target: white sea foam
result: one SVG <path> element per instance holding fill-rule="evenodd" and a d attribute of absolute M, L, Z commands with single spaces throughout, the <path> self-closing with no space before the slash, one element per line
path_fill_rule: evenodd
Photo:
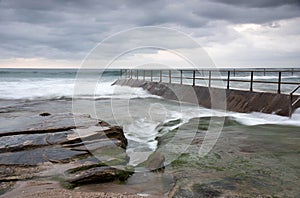
<path fill-rule="evenodd" d="M 249 126 L 267 124 L 281 125 L 285 125 L 300 126 L 300 108 L 293 113 L 291 118 L 285 116 L 281 116 L 273 114 L 268 114 L 256 112 L 250 113 L 236 113 L 232 112 L 226 114 L 232 117 L 238 122 L 244 125 L 248 125 Z"/>
<path fill-rule="evenodd" d="M 117 85 L 111 86 L 112 82 L 108 82 L 110 83 L 101 83 L 96 87 L 95 94 L 94 93 L 95 98 L 117 98 L 121 99 L 140 98 L 160 98 L 159 96 L 153 95 L 146 91 L 141 88 L 136 88 L 124 86 L 119 86 Z"/>
<path fill-rule="evenodd" d="M 240 123 L 241 124 L 249 126 L 269 124 L 277 125 L 281 125 L 300 126 L 300 108 L 296 109 L 290 118 L 286 116 L 282 116 L 274 114 L 269 114 L 257 112 L 247 113 L 230 112 L 226 112 L 219 110 L 212 110 L 200 107 L 196 108 L 196 107 L 185 106 L 180 112 L 178 111 L 171 111 L 169 112 L 173 115 L 168 118 L 170 119 L 165 121 L 165 122 L 176 119 L 180 119 L 182 120 L 182 124 L 188 122 L 190 119 L 195 118 L 207 117 L 216 116 L 224 116 L 229 117 L 234 120 Z"/>
<path fill-rule="evenodd" d="M 282 125 L 300 126 L 300 108 L 296 109 L 294 113 L 292 114 L 291 118 L 274 114 L 269 114 L 257 112 L 247 113 L 229 112 L 225 112 L 218 110 L 211 110 L 203 108 L 190 108 L 180 114 L 182 115 L 177 117 L 183 119 L 184 123 L 193 118 L 198 117 L 209 117 L 213 115 L 215 116 L 224 115 L 244 125 L 250 126 L 267 124 Z M 174 115 L 178 115 L 178 111 L 177 113 Z"/>
<path fill-rule="evenodd" d="M 70 78 L 34 78 L 32 79 L 16 79 L 4 81 L 0 81 L 0 99 L 38 99 L 36 98 L 44 99 L 48 99 L 64 97 L 71 98 L 73 97 L 73 93 L 75 80 Z M 91 84 L 87 84 L 87 86 L 95 87 L 94 92 L 90 93 L 85 93 L 83 89 L 82 94 L 78 94 L 74 97 L 85 98 L 101 99 L 110 98 L 118 98 L 122 99 L 154 97 L 159 98 L 158 96 L 154 96 L 150 94 L 146 91 L 141 88 L 135 88 L 115 86 L 111 86 L 112 82 L 102 82 L 96 85 Z"/>
<path fill-rule="evenodd" d="M 47 78 L 39 79 L 35 78 L 33 79 L 14 79 L 10 81 L 1 81 L 0 84 L 1 99 L 23 99 L 46 98 L 50 98 L 61 97 L 65 96 L 68 97 L 72 96 L 73 90 L 74 80 L 70 79 L 59 79 Z"/>

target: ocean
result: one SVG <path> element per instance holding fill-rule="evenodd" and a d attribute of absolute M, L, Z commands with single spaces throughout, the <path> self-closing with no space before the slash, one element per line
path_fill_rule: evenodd
<path fill-rule="evenodd" d="M 156 150 L 160 147 L 158 139 L 163 136 L 181 127 L 185 133 L 177 133 L 179 142 L 193 136 L 197 130 L 201 132 L 211 125 L 220 123 L 210 123 L 210 119 L 214 117 L 223 119 L 221 135 L 213 149 L 206 158 L 191 157 L 187 158 L 188 149 L 182 151 L 185 155 L 178 154 L 178 159 L 174 159 L 166 173 L 171 175 L 172 180 L 186 186 L 185 179 L 191 180 L 197 185 L 199 178 L 214 185 L 221 185 L 214 182 L 216 178 L 222 178 L 222 188 L 227 188 L 229 183 L 242 192 L 269 194 L 275 193 L 291 196 L 299 195 L 298 188 L 300 181 L 295 176 L 299 175 L 299 155 L 300 149 L 299 145 L 300 133 L 300 109 L 296 110 L 291 118 L 277 115 L 256 112 L 248 113 L 226 112 L 219 110 L 213 110 L 187 103 L 180 103 L 152 95 L 140 88 L 123 87 L 112 85 L 120 76 L 120 70 L 106 71 L 99 77 L 97 71 L 88 71 L 84 82 L 88 85 L 93 82 L 92 78 L 99 78 L 97 84 L 93 93 L 82 92 L 73 96 L 77 73 L 77 69 L 0 69 L 0 115 L 5 121 L 5 113 L 20 107 L 20 112 L 15 112 L 16 116 L 22 116 L 22 111 L 46 111 L 50 113 L 59 113 L 72 111 L 72 101 L 86 101 L 92 105 L 95 111 L 91 116 L 105 121 L 111 124 L 122 126 L 128 142 L 126 153 L 130 157 L 129 164 L 135 166 L 143 162 Z M 158 190 L 162 186 L 166 185 L 164 181 L 157 181 L 157 175 L 147 175 L 154 180 L 141 179 L 141 175 L 134 174 L 128 181 L 125 188 L 138 189 L 138 192 L 161 195 L 165 194 L 170 188 Z M 112 186 L 118 184 L 97 184 L 85 188 L 94 190 L 101 189 L 112 190 Z M 300 74 L 284 74 L 282 78 L 290 81 L 299 82 Z M 258 79 L 276 80 L 277 76 L 273 72 L 268 75 L 255 77 Z M 244 89 L 249 88 L 248 85 L 240 85 L 236 83 L 234 87 Z M 293 87 L 283 87 L 282 91 L 289 93 Z M 83 113 L 91 113 L 84 107 L 78 109 Z M 249 78 L 238 74 L 234 78 L 238 79 Z M 1 127 L 9 127 L 9 123 L 1 123 Z M 269 87 L 259 87 L 263 90 Z M 119 190 L 124 187 L 118 185 Z M 223 73 L 224 79 L 227 74 Z M 167 78 L 162 79 L 167 82 Z"/>
<path fill-rule="evenodd" d="M 63 98 L 61 97 L 69 98 L 73 97 L 73 90 L 77 72 L 77 69 L 0 69 L 0 93 L 1 91 L 0 99 L 43 99 Z M 101 76 L 99 76 L 99 81 L 94 94 L 86 97 L 106 98 L 115 97 L 119 98 L 124 97 L 129 97 L 125 87 L 123 92 L 117 96 L 113 91 L 112 83 L 119 78 L 121 74 L 119 70 L 112 70 L 110 71 L 101 72 Z M 277 82 L 278 77 L 278 73 L 274 72 L 267 72 L 265 76 L 263 72 L 256 72 L 253 80 L 260 80 Z M 270 84 L 254 83 L 254 90 L 261 91 L 269 91 L 277 92 L 277 84 Z M 292 74 L 289 72 L 284 72 L 282 75 L 282 81 L 294 82 L 299 82 L 300 76 L 299 71 Z M 230 79 L 235 80 L 250 80 L 249 72 L 237 72 L 234 76 L 232 71 Z M 239 82 L 231 82 L 230 87 L 234 89 L 249 89 L 249 83 Z M 134 92 L 130 92 L 131 96 L 130 97 L 151 97 L 148 93 L 136 88 Z M 282 92 L 289 93 L 297 86 L 295 85 L 286 85 L 282 84 Z M 95 70 L 88 71 L 87 84 L 89 77 L 92 78 L 98 77 L 99 73 Z M 212 81 L 212 86 L 221 87 L 226 87 L 226 82 Z M 192 77 L 192 72 L 186 71 L 183 76 L 188 77 Z M 221 78 L 226 79 L 227 77 L 227 72 L 221 72 Z M 207 85 L 207 83 L 199 80 L 195 82 L 199 85 Z M 186 84 L 192 84 L 191 78 L 183 81 Z M 179 83 L 179 79 L 174 78 L 171 82 Z M 163 82 L 168 82 L 168 77 L 163 77 Z M 158 74 L 153 79 L 159 81 Z M 205 72 L 206 78 L 209 72 Z M 176 76 L 179 76 L 178 71 Z M 134 88 L 130 88 L 131 91 Z"/>

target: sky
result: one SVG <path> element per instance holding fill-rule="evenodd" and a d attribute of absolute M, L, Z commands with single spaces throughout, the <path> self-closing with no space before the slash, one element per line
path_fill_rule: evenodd
<path fill-rule="evenodd" d="M 121 0 L 100 1 L 90 0 L 85 1 L 71 0 L 36 1 L 30 0 L 0 0 L 0 68 L 16 67 L 45 68 L 79 68 L 87 58 L 90 58 L 91 50 L 97 51 L 93 55 L 102 60 L 101 64 L 105 64 L 113 57 L 118 57 L 122 51 L 133 47 L 144 46 L 146 40 L 148 45 L 154 44 L 164 46 L 170 46 L 171 50 L 161 48 L 132 50 L 116 62 L 120 65 L 142 64 L 143 61 L 166 64 L 181 65 L 180 56 L 176 54 L 177 50 L 184 48 L 185 54 L 189 57 L 188 53 L 195 57 L 199 55 L 194 47 L 186 46 L 185 37 L 193 40 L 204 50 L 217 67 L 300 67 L 300 0 L 294 0 L 195 0 L 183 1 L 175 0 L 171 1 L 163 0 L 144 1 L 138 0 L 127 1 Z M 166 28 L 179 35 L 164 34 L 164 30 L 153 33 L 149 27 L 160 28 Z M 94 49 L 103 40 L 106 47 L 104 51 Z M 138 28 L 139 32 L 135 31 L 125 36 L 121 33 L 133 28 Z M 171 62 L 164 62 L 167 58 Z"/>

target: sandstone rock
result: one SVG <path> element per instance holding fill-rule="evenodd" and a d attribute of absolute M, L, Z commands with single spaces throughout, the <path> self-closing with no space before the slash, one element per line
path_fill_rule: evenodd
<path fill-rule="evenodd" d="M 74 119 L 74 115 L 69 113 L 67 114 L 55 114 L 48 116 L 44 117 L 40 116 L 18 117 L 12 117 L 5 120 L 8 123 L 19 123 L 17 124 L 12 124 L 0 125 L 0 136 L 7 136 L 23 134 L 51 133 L 58 132 L 66 131 L 77 128 L 82 127 L 87 128 L 85 127 L 94 126 L 99 123 L 96 119 L 92 119 L 87 115 L 78 115 L 80 121 L 75 126 Z"/>
<path fill-rule="evenodd" d="M 165 158 L 164 155 L 159 152 L 155 152 L 151 154 L 148 158 L 146 162 L 146 168 L 150 170 L 150 171 L 154 171 L 163 169 L 164 167 Z"/>
<path fill-rule="evenodd" d="M 105 166 L 100 166 L 102 167 L 97 167 L 91 168 L 87 170 L 82 171 L 78 171 L 74 173 L 69 175 L 69 179 L 68 177 L 65 181 L 75 186 L 90 183 L 97 183 L 113 181 L 117 179 L 121 181 L 123 181 L 127 179 L 131 174 L 133 174 L 132 170 L 120 170 L 116 168 Z"/>
<path fill-rule="evenodd" d="M 92 152 L 101 149 L 108 148 L 112 148 L 116 146 L 120 146 L 123 145 L 121 141 L 117 140 L 103 139 L 99 139 L 101 140 L 89 141 L 73 145 L 69 145 L 69 147 L 72 147 L 71 150 L 82 151 L 88 151 Z"/>
<path fill-rule="evenodd" d="M 0 153 L 7 152 L 12 152 L 19 151 L 31 148 L 41 147 L 49 144 L 45 141 L 45 138 L 48 136 L 45 134 L 29 134 L 27 135 L 22 135 L 8 136 L 0 137 Z"/>
<path fill-rule="evenodd" d="M 105 134 L 108 138 L 113 139 L 117 139 L 121 141 L 122 142 L 122 146 L 121 144 L 120 147 L 125 148 L 126 148 L 128 143 L 126 138 L 123 132 L 123 129 L 121 127 L 117 126 L 114 126 L 109 129 L 104 131 Z"/>
<path fill-rule="evenodd" d="M 133 172 L 133 170 L 121 170 L 108 166 L 121 167 L 127 166 L 128 158 L 125 149 L 127 145 L 127 140 L 124 135 L 122 128 L 117 126 L 112 126 L 105 122 L 93 119 L 86 115 L 79 115 L 79 123 L 74 124 L 74 119 L 72 114 L 60 114 L 46 115 L 47 114 L 29 117 L 10 117 L 11 121 L 18 124 L 8 125 L 5 129 L 5 125 L 0 124 L 0 167 L 5 167 L 0 170 L 0 181 L 7 182 L 15 181 L 38 176 L 38 169 L 41 167 L 51 167 L 55 166 L 61 172 L 56 174 L 60 174 L 69 169 L 68 176 L 66 182 L 76 186 L 87 183 L 106 182 L 116 180 L 125 181 Z M 36 168 L 34 174 L 23 175 L 24 171 L 12 172 L 9 170 L 19 170 L 20 167 L 25 169 Z"/>
<path fill-rule="evenodd" d="M 87 152 L 83 151 L 73 151 L 68 149 L 56 147 L 57 148 L 50 148 L 44 147 L 46 148 L 39 148 L 28 150 L 16 152 L 12 152 L 4 153 L 0 154 L 0 165 L 13 165 L 32 166 L 36 166 L 42 163 L 47 162 L 54 162 L 58 163 L 59 162 L 64 163 L 69 162 L 73 158 L 78 156 L 87 154 Z"/>

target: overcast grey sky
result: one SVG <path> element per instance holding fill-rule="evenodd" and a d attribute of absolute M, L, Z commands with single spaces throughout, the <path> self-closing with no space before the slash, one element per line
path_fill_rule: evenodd
<path fill-rule="evenodd" d="M 138 0 L 126 1 L 121 0 L 99 1 L 60 0 L 46 1 L 20 0 L 0 0 L 0 67 L 79 67 L 81 62 L 91 49 L 104 39 L 113 34 L 131 28 L 145 26 L 158 26 L 172 28 L 183 32 L 195 39 L 208 53 L 217 66 L 237 66 L 252 67 L 267 66 L 272 67 L 287 66 L 300 67 L 300 0 L 212 0 L 170 1 L 163 0 L 145 1 Z M 181 42 L 173 38 L 151 38 L 173 43 Z M 131 40 L 121 40 L 114 47 L 132 42 Z"/>

